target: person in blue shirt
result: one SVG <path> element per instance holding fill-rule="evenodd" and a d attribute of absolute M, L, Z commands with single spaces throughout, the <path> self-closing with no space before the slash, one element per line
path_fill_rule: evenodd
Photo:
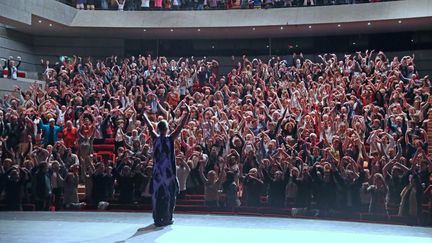
<path fill-rule="evenodd" d="M 39 124 L 39 130 L 40 128 L 43 132 L 43 144 L 45 147 L 49 145 L 50 145 L 54 146 L 56 143 L 58 139 L 58 133 L 63 131 L 63 126 L 61 126 L 55 125 L 55 120 L 54 118 L 50 118 L 49 120 L 49 124 L 43 124 L 42 120 Z"/>

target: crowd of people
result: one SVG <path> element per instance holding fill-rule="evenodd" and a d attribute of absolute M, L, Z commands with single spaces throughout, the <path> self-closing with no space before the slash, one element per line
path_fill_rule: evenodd
<path fill-rule="evenodd" d="M 350 4 L 354 4 L 374 2 L 396 1 L 394 0 L 57 0 L 77 7 L 75 8 L 83 10 L 85 9 L 90 10 L 100 9 L 103 10 L 127 10 L 131 11 L 144 10 L 202 10 L 207 9 L 211 10 L 222 9 L 260 9 L 292 7 L 315 6 Z"/>
<path fill-rule="evenodd" d="M 181 122 L 182 115 L 188 112 L 189 117 L 174 144 L 181 198 L 186 194 L 205 194 L 205 205 L 232 209 L 238 206 L 313 209 L 323 215 L 334 210 L 350 212 L 368 211 L 373 214 L 399 215 L 415 221 L 422 215 L 422 204 L 430 202 L 432 194 L 432 164 L 428 150 L 427 125 L 428 113 L 432 99 L 430 95 L 431 79 L 427 76 L 419 76 L 415 63 L 415 55 L 388 58 L 384 52 L 367 51 L 338 57 L 334 54 L 318 55 L 320 61 L 315 63 L 298 53 L 289 58 L 273 57 L 267 61 L 250 57 L 232 58 L 232 69 L 227 74 L 221 73 L 218 61 L 191 57 L 171 61 L 165 57 L 135 56 L 124 58 L 112 56 L 103 60 L 78 57 L 63 57 L 55 64 L 41 59 L 46 87 L 42 88 L 35 84 L 24 90 L 17 86 L 13 94 L 5 96 L 1 104 L 0 119 L 1 148 L 0 185 L 1 198 L 10 210 L 22 210 L 23 203 L 34 203 L 39 210 L 70 208 L 80 208 L 84 203 L 79 201 L 77 189 L 80 183 L 86 186 L 86 202 L 104 207 L 106 202 L 117 201 L 121 203 L 150 202 L 153 162 L 151 136 L 146 117 L 154 124 L 166 119 L 172 132 Z M 94 145 L 114 143 L 114 155 L 110 160 L 93 153 Z"/>

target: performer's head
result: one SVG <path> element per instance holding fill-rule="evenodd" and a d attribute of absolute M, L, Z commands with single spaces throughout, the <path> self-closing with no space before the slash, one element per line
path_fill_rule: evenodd
<path fill-rule="evenodd" d="M 169 127 L 168 126 L 168 122 L 165 120 L 161 120 L 158 124 L 157 126 L 159 135 L 164 136 L 166 136 Z"/>

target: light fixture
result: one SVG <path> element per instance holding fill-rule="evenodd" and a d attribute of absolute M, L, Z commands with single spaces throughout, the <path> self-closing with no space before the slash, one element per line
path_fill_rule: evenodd
<path fill-rule="evenodd" d="M 296 44 L 295 47 L 298 47 L 298 44 Z"/>
<path fill-rule="evenodd" d="M 341 24 L 338 24 L 337 27 L 341 27 Z"/>
<path fill-rule="evenodd" d="M 42 20 L 39 20 L 38 23 L 42 23 Z"/>
<path fill-rule="evenodd" d="M 254 27 L 251 29 L 254 31 L 257 29 Z"/>
<path fill-rule="evenodd" d="M 172 32 L 175 30 L 171 29 L 169 30 Z"/>
<path fill-rule="evenodd" d="M 282 30 L 285 28 L 282 26 L 279 28 Z"/>
<path fill-rule="evenodd" d="M 202 29 L 197 29 L 198 32 L 202 31 L 200 30 Z"/>
<path fill-rule="evenodd" d="M 368 22 L 367 25 L 370 26 L 371 24 L 371 22 Z"/>
<path fill-rule="evenodd" d="M 411 38 L 411 42 L 414 42 L 413 38 L 412 40 Z"/>
<path fill-rule="evenodd" d="M 402 22 L 402 20 L 399 20 L 398 23 L 401 24 Z"/>
<path fill-rule="evenodd" d="M 49 26 L 52 27 L 52 24 L 50 22 Z"/>
<path fill-rule="evenodd" d="M 313 27 L 310 25 L 307 27 L 310 29 Z"/>
<path fill-rule="evenodd" d="M 269 45 L 267 45 L 266 48 L 269 48 Z"/>
<path fill-rule="evenodd" d="M 216 46 L 212 45 L 212 49 L 216 48 L 214 47 Z"/>
<path fill-rule="evenodd" d="M 353 41 L 353 45 L 356 45 L 355 41 L 354 43 Z"/>

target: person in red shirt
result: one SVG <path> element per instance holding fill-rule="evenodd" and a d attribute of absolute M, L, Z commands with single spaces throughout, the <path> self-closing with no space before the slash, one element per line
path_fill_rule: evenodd
<path fill-rule="evenodd" d="M 63 138 L 65 146 L 74 150 L 75 145 L 77 138 L 78 129 L 75 127 L 73 125 L 71 121 L 67 121 L 66 124 L 66 126 L 63 131 Z"/>
<path fill-rule="evenodd" d="M 170 90 L 172 91 L 168 92 L 167 103 L 172 107 L 176 107 L 177 105 L 180 101 L 180 96 L 179 92 L 175 90 Z"/>

